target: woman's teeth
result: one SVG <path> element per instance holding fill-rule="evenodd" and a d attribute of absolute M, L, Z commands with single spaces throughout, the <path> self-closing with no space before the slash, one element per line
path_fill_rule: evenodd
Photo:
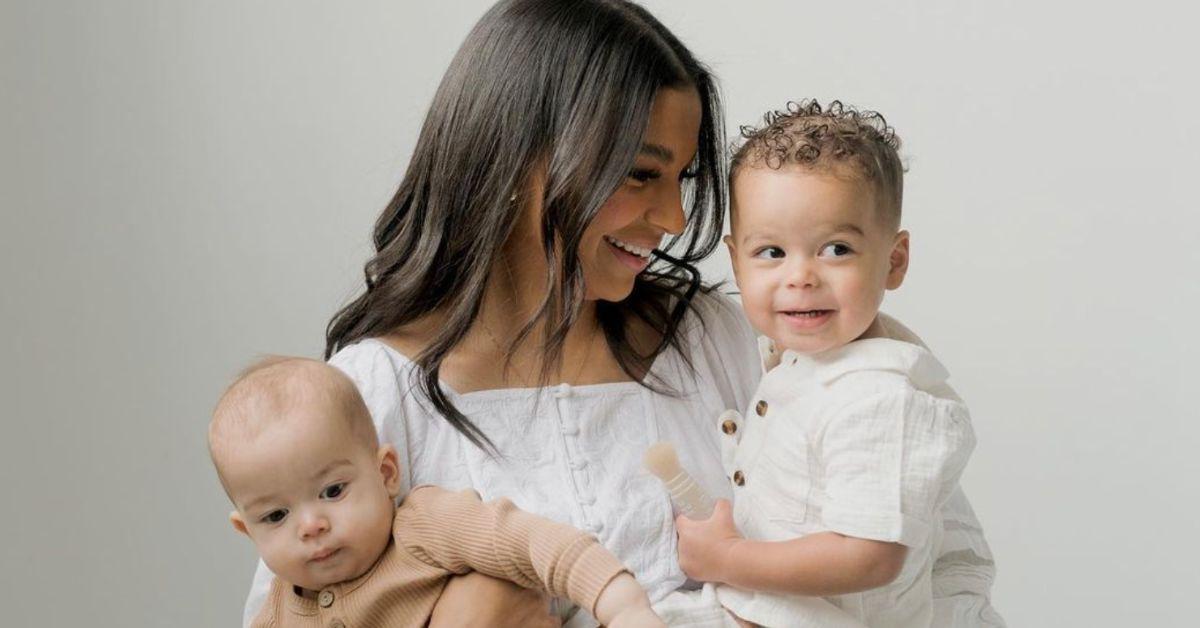
<path fill-rule="evenodd" d="M 609 243 L 631 254 L 644 258 L 649 258 L 652 252 L 652 249 L 637 246 L 617 239 L 610 236 L 604 236 L 604 239 Z"/>

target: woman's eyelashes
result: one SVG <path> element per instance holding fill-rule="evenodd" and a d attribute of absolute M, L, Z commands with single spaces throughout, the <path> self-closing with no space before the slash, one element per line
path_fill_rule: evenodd
<path fill-rule="evenodd" d="M 645 184 L 662 178 L 663 174 L 661 170 L 657 168 L 634 168 L 629 173 L 627 177 L 633 186 L 639 187 Z M 680 173 L 678 178 L 681 183 L 698 177 L 698 171 L 693 167 L 685 170 Z"/>

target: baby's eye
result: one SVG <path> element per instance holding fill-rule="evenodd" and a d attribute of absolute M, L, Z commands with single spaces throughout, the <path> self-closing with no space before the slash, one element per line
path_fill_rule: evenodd
<path fill-rule="evenodd" d="M 346 484 L 343 482 L 330 485 L 323 490 L 320 495 L 320 499 L 333 500 L 338 498 L 343 494 Z"/>
<path fill-rule="evenodd" d="M 824 257 L 842 257 L 853 253 L 853 251 L 847 244 L 838 242 L 825 245 L 820 251 L 819 256 Z"/>
<path fill-rule="evenodd" d="M 289 512 L 285 509 L 278 509 L 265 514 L 260 520 L 261 522 L 274 524 L 283 521 Z"/>
<path fill-rule="evenodd" d="M 768 246 L 757 250 L 753 255 L 754 258 L 765 259 L 780 259 L 785 257 L 785 252 L 780 247 L 774 246 Z"/>

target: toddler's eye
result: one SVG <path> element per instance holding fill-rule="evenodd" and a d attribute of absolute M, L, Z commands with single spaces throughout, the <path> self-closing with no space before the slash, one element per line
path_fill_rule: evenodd
<path fill-rule="evenodd" d="M 840 243 L 832 243 L 825 246 L 820 251 L 819 256 L 824 257 L 841 257 L 853 253 L 853 251 L 847 244 L 838 242 Z"/>
<path fill-rule="evenodd" d="M 767 246 L 756 251 L 753 255 L 754 258 L 765 259 L 780 259 L 785 257 L 785 253 L 780 247 L 772 246 Z"/>
<path fill-rule="evenodd" d="M 320 498 L 329 500 L 336 499 L 343 494 L 345 487 L 345 482 L 333 484 L 327 487 L 320 493 Z"/>
<path fill-rule="evenodd" d="M 287 510 L 283 509 L 280 509 L 269 512 L 260 519 L 261 522 L 274 524 L 283 521 L 287 515 Z"/>

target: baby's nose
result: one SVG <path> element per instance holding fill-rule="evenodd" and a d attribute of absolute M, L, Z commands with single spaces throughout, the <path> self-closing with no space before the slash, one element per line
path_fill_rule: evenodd
<path fill-rule="evenodd" d="M 310 515 L 303 520 L 299 530 L 301 537 L 306 539 L 318 536 L 329 531 L 329 525 L 328 519 L 320 515 Z"/>

